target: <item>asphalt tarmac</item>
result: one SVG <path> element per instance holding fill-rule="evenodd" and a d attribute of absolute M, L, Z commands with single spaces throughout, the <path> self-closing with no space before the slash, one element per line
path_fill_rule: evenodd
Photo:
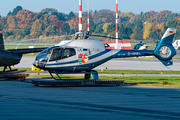
<path fill-rule="evenodd" d="M 171 119 L 180 119 L 180 89 L 178 88 L 155 87 L 151 86 L 144 86 L 124 84 L 119 87 L 108 85 L 104 86 L 82 87 L 46 87 L 42 86 L 38 87 L 34 87 L 31 83 L 16 81 L 0 81 L 0 120 L 22 120 L 26 119 L 51 120 L 59 119 L 88 120 L 101 120 L 99 119 L 107 120 L 111 119 L 115 120 L 124 119 L 130 120 L 135 119 L 152 120 L 159 119 L 157 120 Z M 158 60 L 146 59 L 113 59 L 100 66 L 99 65 L 99 69 L 103 68 L 114 69 L 136 69 L 159 70 L 168 70 Z M 20 64 L 19 64 L 14 68 L 23 67 L 32 67 L 32 64 L 34 57 L 23 57 Z M 170 68 L 173 70 L 179 70 L 179 66 L 180 64 L 178 60 L 174 60 L 174 65 Z"/>
<path fill-rule="evenodd" d="M 114 120 L 125 119 L 129 120 L 136 119 L 150 120 L 173 119 L 180 119 L 180 88 L 168 88 L 160 87 L 144 86 L 132 85 L 124 84 L 119 87 L 111 86 L 105 85 L 107 86 L 85 87 L 34 87 L 32 84 L 23 82 L 15 81 L 0 81 L 0 120 L 22 120 L 26 119 L 51 120 L 59 119 L 88 120 L 110 120 L 108 119 Z"/>

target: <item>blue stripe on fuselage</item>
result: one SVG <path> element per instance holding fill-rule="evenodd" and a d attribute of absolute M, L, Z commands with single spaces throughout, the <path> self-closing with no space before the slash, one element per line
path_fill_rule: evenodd
<path fill-rule="evenodd" d="M 93 55 L 89 57 L 89 61 L 91 59 L 93 59 L 97 57 L 105 54 L 111 51 L 111 49 L 106 49 L 106 50 L 97 54 Z"/>
<path fill-rule="evenodd" d="M 62 71 L 66 71 L 74 73 L 75 72 L 85 71 L 84 67 L 85 68 L 89 68 L 86 70 L 90 70 L 104 63 L 113 58 L 113 55 L 112 55 L 108 57 L 100 60 L 93 63 L 86 64 L 82 64 L 78 67 L 77 67 L 79 71 L 75 70 L 77 71 L 73 71 L 73 67 L 76 67 L 74 66 L 70 66 L 62 67 L 48 68 L 44 68 L 48 70 Z M 81 71 L 80 68 L 83 68 Z"/>

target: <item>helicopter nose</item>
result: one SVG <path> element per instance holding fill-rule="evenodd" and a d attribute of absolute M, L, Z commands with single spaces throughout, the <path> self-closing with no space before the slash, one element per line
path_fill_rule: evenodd
<path fill-rule="evenodd" d="M 38 59 L 40 60 L 36 60 L 34 64 L 34 66 L 36 66 L 40 68 L 45 68 L 47 61 L 46 59 Z"/>
<path fill-rule="evenodd" d="M 33 64 L 34 66 L 38 66 L 38 61 L 34 61 Z"/>
<path fill-rule="evenodd" d="M 37 56 L 36 57 L 34 60 L 33 65 L 36 67 L 40 68 L 44 68 L 46 65 L 47 61 L 46 54 L 40 54 Z"/>
<path fill-rule="evenodd" d="M 37 67 L 38 67 L 38 61 L 36 61 L 36 58 L 33 63 L 34 66 Z"/>

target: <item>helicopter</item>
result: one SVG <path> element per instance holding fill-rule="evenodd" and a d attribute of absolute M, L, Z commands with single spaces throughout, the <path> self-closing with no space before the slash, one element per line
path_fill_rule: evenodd
<path fill-rule="evenodd" d="M 146 45 L 146 43 L 141 41 L 140 42 L 140 43 L 135 45 L 133 48 L 133 49 L 142 50 L 147 50 L 150 45 Z"/>
<path fill-rule="evenodd" d="M 75 35 L 75 39 L 71 40 L 64 44 L 57 46 L 53 46 L 46 49 L 39 53 L 35 58 L 33 62 L 33 65 L 38 68 L 45 70 L 47 70 L 50 74 L 52 78 L 56 79 L 53 75 L 53 73 L 55 73 L 61 81 L 61 76 L 60 78 L 59 74 L 73 74 L 80 73 L 85 74 L 85 79 L 90 79 L 92 73 L 93 80 L 94 79 L 98 79 L 98 74 L 95 70 L 91 70 L 94 68 L 114 58 L 136 57 L 141 56 L 152 56 L 152 55 L 159 59 L 165 66 L 168 66 L 173 64 L 172 57 L 176 55 L 176 52 L 173 46 L 172 47 L 172 42 L 177 29 L 175 28 L 168 28 L 164 34 L 154 50 L 137 50 L 133 49 L 129 50 L 117 49 L 106 49 L 106 48 L 102 40 L 98 40 L 90 39 L 89 38 L 90 35 L 85 35 L 81 32 L 76 33 Z"/>
<path fill-rule="evenodd" d="M 3 71 L 1 73 L 5 74 L 3 73 L 7 72 L 5 73 L 10 72 L 17 71 L 17 69 L 13 70 L 12 71 L 11 66 L 15 65 L 19 63 L 21 59 L 23 54 L 32 53 L 39 52 L 45 49 L 46 48 L 48 47 L 37 48 L 33 48 L 21 49 L 5 49 L 4 45 L 3 36 L 3 29 L 0 29 L 0 67 L 4 67 Z M 9 71 L 6 71 L 7 67 L 9 67 Z"/>

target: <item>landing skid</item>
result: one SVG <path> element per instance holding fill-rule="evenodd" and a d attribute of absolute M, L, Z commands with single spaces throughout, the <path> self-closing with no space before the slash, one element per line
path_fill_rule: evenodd
<path fill-rule="evenodd" d="M 32 82 L 31 83 L 35 85 L 33 86 L 45 85 L 49 85 L 54 87 L 57 86 L 97 86 L 106 85 L 110 85 L 115 84 L 113 85 L 120 86 L 120 85 L 125 83 L 124 82 L 123 80 L 114 80 L 110 79 L 104 80 L 100 80 L 98 77 L 98 72 L 94 70 L 91 70 L 90 72 L 68 73 L 63 73 L 59 71 L 49 71 L 49 72 L 53 79 L 54 79 L 56 80 L 48 79 L 42 79 L 32 80 Z M 61 79 L 61 77 L 57 74 L 84 74 L 84 79 Z M 57 75 L 59 79 L 57 79 L 52 75 L 55 74 Z M 92 74 L 92 79 L 90 79 L 91 77 Z"/>
<path fill-rule="evenodd" d="M 84 79 L 86 80 L 91 78 L 91 73 L 92 75 L 93 80 L 98 80 L 99 79 L 98 74 L 98 72 L 94 70 L 89 71 L 91 72 L 81 72 L 67 73 L 63 73 L 59 71 L 48 71 L 53 79 L 58 80 L 62 80 L 62 78 L 58 75 L 61 74 L 84 74 Z M 56 78 L 52 75 L 55 74 L 59 79 Z"/>
<path fill-rule="evenodd" d="M 4 67 L 3 72 L 5 72 L 7 68 L 7 66 L 5 66 Z M 11 66 L 8 66 L 9 68 L 9 71 L 12 71 Z"/>
<path fill-rule="evenodd" d="M 61 80 L 61 77 L 54 71 L 52 72 L 48 71 L 53 79 L 57 80 Z M 51 74 L 54 73 L 55 73 L 59 79 L 57 79 Z"/>

